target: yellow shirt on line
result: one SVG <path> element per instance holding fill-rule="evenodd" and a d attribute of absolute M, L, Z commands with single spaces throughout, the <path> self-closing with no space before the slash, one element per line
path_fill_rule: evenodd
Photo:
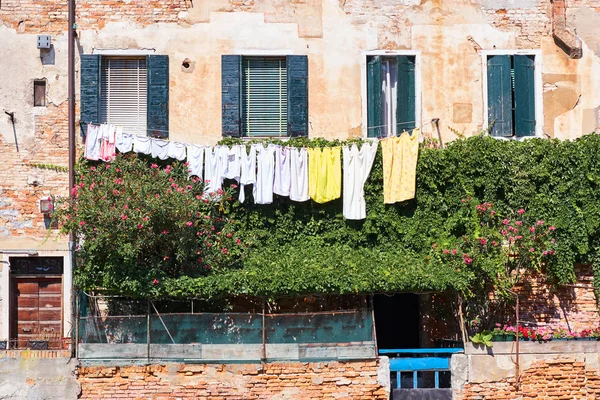
<path fill-rule="evenodd" d="M 341 147 L 334 147 L 321 149 L 317 148 L 308 148 L 309 168 L 309 195 L 312 200 L 318 203 L 325 203 L 337 199 L 341 196 Z"/>
<path fill-rule="evenodd" d="M 391 204 L 408 200 L 415 197 L 416 185 L 416 170 L 418 155 L 418 139 L 419 129 L 414 129 L 411 135 L 404 131 L 399 137 L 388 138 L 381 141 L 382 148 L 383 162 L 384 194 L 384 204 Z"/>

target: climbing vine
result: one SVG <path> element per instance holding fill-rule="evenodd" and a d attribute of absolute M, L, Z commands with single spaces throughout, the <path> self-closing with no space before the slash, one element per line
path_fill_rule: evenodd
<path fill-rule="evenodd" d="M 153 229 L 140 238 L 133 227 L 120 237 L 92 243 L 92 232 L 82 230 L 79 225 L 82 221 L 106 224 L 104 231 L 118 231 L 113 220 L 97 220 L 98 200 L 111 195 L 115 183 L 106 183 L 89 196 L 79 196 L 75 204 L 80 213 L 89 210 L 85 217 L 65 220 L 64 231 L 76 231 L 81 238 L 78 258 L 81 266 L 76 272 L 77 282 L 86 289 L 94 286 L 138 296 L 211 298 L 233 295 L 278 295 L 316 293 L 367 293 L 409 291 L 442 291 L 451 289 L 467 295 L 474 290 L 510 285 L 511 275 L 497 269 L 507 267 L 496 249 L 480 250 L 483 237 L 488 247 L 496 239 L 499 250 L 511 238 L 502 235 L 503 220 L 508 219 L 512 230 L 525 223 L 525 232 L 540 221 L 537 239 L 522 234 L 525 254 L 532 253 L 527 266 L 545 267 L 548 274 L 556 283 L 573 282 L 575 262 L 592 262 L 599 258 L 600 222 L 600 136 L 588 135 L 574 141 L 532 139 L 524 141 L 502 141 L 480 136 L 454 141 L 442 150 L 422 146 L 417 167 L 417 190 L 415 200 L 387 206 L 383 202 L 381 151 L 379 151 L 365 189 L 368 217 L 363 221 L 348 221 L 343 219 L 341 199 L 324 204 L 293 202 L 277 195 L 272 205 L 254 205 L 249 186 L 245 203 L 221 200 L 206 205 L 203 201 L 186 205 L 174 202 L 142 200 L 146 193 L 153 193 L 155 185 L 165 185 L 148 166 L 152 162 L 132 155 L 118 157 L 111 167 L 124 169 L 143 163 L 128 179 L 140 179 L 131 189 L 138 192 L 140 215 L 167 209 L 169 218 L 183 230 L 193 209 L 226 221 L 234 239 L 240 239 L 239 253 L 211 261 L 213 268 L 193 273 L 188 268 L 198 247 L 179 244 L 175 230 L 170 241 L 159 241 L 160 232 Z M 160 272 L 159 284 L 152 284 L 156 270 L 163 262 L 158 255 L 141 263 L 120 248 L 136 249 L 147 242 L 161 249 L 175 249 L 184 271 L 175 276 Z M 289 146 L 337 146 L 360 142 L 359 138 L 348 142 L 300 139 L 282 142 Z M 78 183 L 89 187 L 91 179 L 105 180 L 83 159 L 79 165 Z M 224 199 L 236 196 L 237 188 L 226 182 Z M 494 222 L 477 207 L 493 204 Z M 181 169 L 177 185 L 185 188 L 187 178 Z M 236 139 L 225 139 L 220 144 L 249 143 Z M 106 248 L 116 244 L 120 249 L 109 253 Z M 124 259 L 129 273 L 120 273 Z M 201 186 L 194 186 L 195 195 L 201 194 Z M 56 213 L 66 217 L 68 207 Z M 487 228 L 489 236 L 481 236 Z"/>

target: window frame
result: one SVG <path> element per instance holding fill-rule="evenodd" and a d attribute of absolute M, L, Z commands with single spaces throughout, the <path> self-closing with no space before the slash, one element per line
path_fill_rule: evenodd
<path fill-rule="evenodd" d="M 42 108 L 47 107 L 47 102 L 48 104 L 47 97 L 48 89 L 47 85 L 47 81 L 44 77 L 44 79 L 34 79 L 33 82 L 33 106 L 37 108 Z M 36 90 L 38 86 L 44 87 L 43 88 L 43 95 L 41 101 L 42 104 L 36 104 L 37 94 Z"/>
<path fill-rule="evenodd" d="M 146 110 L 144 115 L 145 125 L 145 130 L 140 131 L 139 126 L 135 135 L 143 135 L 147 136 L 149 131 L 147 123 L 148 119 L 148 85 L 147 81 L 148 79 L 148 68 L 146 55 L 100 55 L 100 59 L 99 94 L 100 107 L 99 112 L 99 117 L 101 121 L 103 116 L 102 110 L 102 105 L 105 100 L 107 103 L 108 114 L 110 114 L 110 98 L 104 100 L 102 95 L 103 93 L 103 85 L 110 85 L 110 82 L 104 82 L 102 78 L 104 65 L 103 60 L 124 60 L 145 60 L 146 80 L 146 91 L 145 95 L 146 99 Z M 108 121 L 99 123 L 115 124 L 114 122 Z M 107 93 L 111 89 L 107 87 Z M 139 72 L 139 63 L 138 65 L 138 74 Z M 140 96 L 138 90 L 138 99 Z M 107 119 L 109 115 L 106 115 Z"/>
<path fill-rule="evenodd" d="M 515 140 L 520 141 L 532 138 L 544 138 L 543 125 L 543 99 L 542 62 L 542 50 L 525 49 L 519 50 L 502 49 L 500 50 L 481 50 L 480 54 L 482 58 L 482 76 L 483 110 L 483 126 L 485 130 L 489 126 L 488 95 L 488 57 L 496 55 L 505 55 L 509 56 L 520 55 L 534 56 L 534 93 L 535 115 L 535 135 L 519 137 L 515 136 L 510 137 L 490 136 L 499 140 Z"/>
<path fill-rule="evenodd" d="M 243 57 L 281 57 L 285 58 L 288 56 L 296 55 L 293 49 L 272 49 L 266 50 L 254 49 L 250 50 L 244 49 L 236 49 L 230 54 L 233 55 L 241 56 L 243 62 Z M 245 141 L 249 141 L 255 139 L 277 139 L 283 141 L 288 141 L 291 137 L 288 133 L 284 136 L 244 136 L 242 128 L 240 125 L 240 134 L 239 138 Z M 241 86 L 240 88 L 240 111 L 241 113 L 243 100 L 241 96 Z M 243 75 L 243 67 L 239 72 Z M 240 86 L 242 77 L 240 74 Z"/>
<path fill-rule="evenodd" d="M 362 113 L 361 124 L 362 139 L 373 139 L 368 137 L 368 116 L 367 73 L 367 60 L 369 56 L 384 56 L 382 57 L 406 56 L 415 57 L 415 125 L 418 129 L 422 124 L 422 82 L 421 59 L 421 51 L 409 50 L 371 50 L 361 52 L 361 109 Z"/>

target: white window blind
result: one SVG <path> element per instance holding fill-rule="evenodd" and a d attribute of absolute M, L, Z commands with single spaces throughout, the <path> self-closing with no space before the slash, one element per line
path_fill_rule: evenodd
<path fill-rule="evenodd" d="M 123 131 L 127 133 L 146 135 L 147 125 L 147 74 L 145 57 L 141 58 L 119 57 L 101 57 L 101 99 L 100 122 L 114 124 L 123 127 Z"/>
<path fill-rule="evenodd" d="M 244 136 L 287 136 L 287 73 L 285 57 L 242 57 L 242 124 Z"/>

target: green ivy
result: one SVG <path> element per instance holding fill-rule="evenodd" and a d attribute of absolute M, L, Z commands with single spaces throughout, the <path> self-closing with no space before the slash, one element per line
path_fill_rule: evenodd
<path fill-rule="evenodd" d="M 575 280 L 574 263 L 592 261 L 596 275 L 600 273 L 597 263 L 600 243 L 600 136 L 588 135 L 574 141 L 534 139 L 522 141 L 504 141 L 482 136 L 456 140 L 443 149 L 421 147 L 417 169 L 417 192 L 414 200 L 392 205 L 384 205 L 381 150 L 377 155 L 371 174 L 365 186 L 367 217 L 364 221 L 348 221 L 342 217 L 342 199 L 323 204 L 311 202 L 297 203 L 276 195 L 272 205 L 256 205 L 252 202 L 251 187 L 246 187 L 248 200 L 244 204 L 234 203 L 229 211 L 229 219 L 235 220 L 236 234 L 248 247 L 248 254 L 234 266 L 200 276 L 164 277 L 156 296 L 186 298 L 213 298 L 234 295 L 270 296 L 314 293 L 333 294 L 455 290 L 467 294 L 475 287 L 486 288 L 480 281 L 494 285 L 493 269 L 499 257 L 492 254 L 488 260 L 457 268 L 455 264 L 440 262 L 432 248 L 450 248 L 461 241 L 478 239 L 480 232 L 474 209 L 465 206 L 465 198 L 471 204 L 492 203 L 499 216 L 512 216 L 522 207 L 531 216 L 555 227 L 555 255 L 547 267 L 548 274 L 557 283 L 569 283 Z M 300 138 L 287 141 L 256 140 L 252 143 L 279 143 L 288 146 L 322 147 L 361 143 L 360 139 L 343 142 Z M 94 274 L 101 274 L 105 267 L 102 260 L 88 252 L 84 262 Z M 250 144 L 239 139 L 224 139 L 221 144 Z M 109 281 L 103 280 L 106 289 L 116 289 L 124 283 L 111 287 Z M 89 167 L 81 169 L 85 180 Z M 81 276 L 79 282 L 94 282 Z M 113 259 L 111 267 L 118 268 Z"/>

